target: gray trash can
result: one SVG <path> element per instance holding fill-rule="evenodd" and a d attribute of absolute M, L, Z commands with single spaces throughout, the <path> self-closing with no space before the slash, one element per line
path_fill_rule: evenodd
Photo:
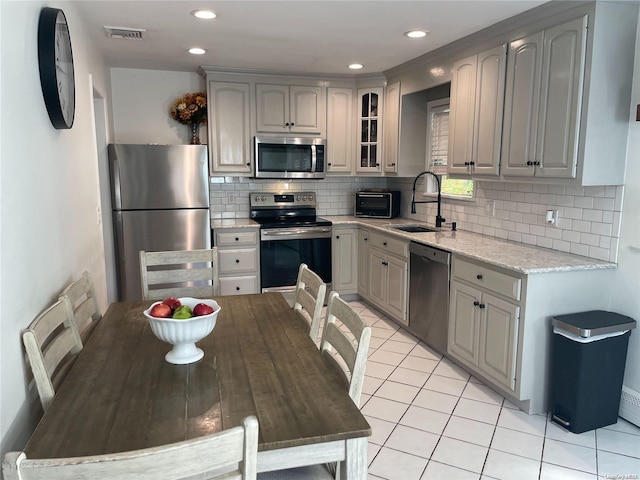
<path fill-rule="evenodd" d="M 580 433 L 616 423 L 619 409 L 629 336 L 637 321 L 629 317 L 606 311 L 589 311 L 552 317 L 553 332 L 551 372 L 551 404 L 552 420 L 574 433 Z"/>

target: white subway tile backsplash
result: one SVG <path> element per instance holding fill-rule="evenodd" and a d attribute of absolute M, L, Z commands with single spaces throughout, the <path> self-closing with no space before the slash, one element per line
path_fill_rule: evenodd
<path fill-rule="evenodd" d="M 583 212 L 582 219 L 586 221 L 595 222 L 601 222 L 603 219 L 603 212 L 604 211 L 600 210 L 585 209 Z"/>
<path fill-rule="evenodd" d="M 456 221 L 459 229 L 605 260 L 616 261 L 620 235 L 623 186 L 608 186 L 580 187 L 531 183 L 517 183 L 493 181 L 475 181 L 475 201 L 457 201 L 444 198 L 441 211 L 447 222 Z M 318 199 L 318 215 L 354 215 L 354 192 L 364 188 L 389 188 L 402 190 L 401 215 L 407 218 L 434 223 L 436 204 L 418 204 L 416 216 L 409 214 L 413 178 L 355 177 L 329 177 L 321 181 L 296 180 L 287 182 L 263 180 L 241 177 L 211 177 L 210 184 L 211 218 L 249 218 L 249 191 L 316 191 Z M 556 226 L 548 226 L 545 221 L 546 210 L 559 210 L 560 216 Z M 490 199 L 495 205 L 495 214 L 491 216 L 485 207 Z M 228 203 L 227 192 L 236 192 L 235 201 Z"/>
<path fill-rule="evenodd" d="M 595 209 L 604 210 L 614 210 L 615 199 L 609 198 L 598 198 L 594 199 L 594 207 Z"/>
<path fill-rule="evenodd" d="M 610 224 L 600 223 L 596 222 L 592 222 L 591 227 L 591 233 L 597 234 L 600 235 L 611 236 L 612 230 L 612 225 Z"/>

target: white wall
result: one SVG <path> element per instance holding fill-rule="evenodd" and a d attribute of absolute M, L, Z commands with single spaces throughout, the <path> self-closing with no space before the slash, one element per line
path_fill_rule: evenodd
<path fill-rule="evenodd" d="M 624 384 L 640 393 L 640 208 L 640 122 L 636 122 L 636 105 L 640 104 L 640 36 L 640 21 L 636 43 L 636 58 L 630 112 L 630 125 L 627 149 L 626 173 L 620 242 L 618 275 L 611 310 L 633 317 L 639 324 L 631 334 L 627 359 Z"/>
<path fill-rule="evenodd" d="M 191 138 L 190 127 L 173 120 L 169 114 L 169 110 L 175 100 L 187 93 L 206 90 L 204 79 L 197 73 L 114 68 L 110 70 L 113 94 L 112 104 L 115 129 L 114 143 L 133 143 L 188 144 Z M 207 143 L 206 123 L 200 126 L 200 139 L 203 144 Z"/>
<path fill-rule="evenodd" d="M 102 309 L 106 304 L 105 270 L 101 229 L 98 224 L 96 208 L 100 205 L 95 139 L 89 74 L 93 77 L 93 88 L 108 96 L 108 78 L 72 4 L 66 2 L 14 1 L 2 0 L 0 4 L 1 38 L 1 85 L 2 89 L 0 155 L 0 256 L 1 262 L 0 297 L 8 302 L 0 310 L 0 420 L 1 456 L 8 450 L 22 447 L 40 413 L 39 402 L 35 388 L 29 389 L 20 333 L 38 314 L 55 300 L 66 285 L 88 270 L 93 277 Z M 56 130 L 51 126 L 43 100 L 39 78 L 37 50 L 37 28 L 40 11 L 44 5 L 63 8 L 69 23 L 75 64 L 76 88 L 76 109 L 75 124 L 71 130 Z"/>

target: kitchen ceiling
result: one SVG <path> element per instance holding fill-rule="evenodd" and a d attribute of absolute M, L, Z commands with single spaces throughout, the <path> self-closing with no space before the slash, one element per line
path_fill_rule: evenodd
<path fill-rule="evenodd" d="M 78 0 L 73 2 L 83 18 L 84 26 L 110 67 L 187 71 L 196 71 L 200 65 L 233 69 L 253 69 L 289 72 L 335 74 L 364 74 L 379 73 L 495 23 L 544 3 L 536 0 L 503 0 L 391 1 L 385 0 L 353 1 L 331 0 L 248 1 L 243 0 L 203 1 L 111 0 Z M 140 40 L 111 39 L 107 35 L 103 26 L 145 29 L 144 38 Z M 200 20 L 191 15 L 191 11 L 204 8 L 211 9 L 219 16 L 213 20 Z M 402 34 L 413 29 L 429 30 L 430 34 L 421 39 L 409 39 Z M 197 45 L 208 51 L 203 55 L 189 55 L 186 50 Z M 353 62 L 362 63 L 364 68 L 355 72 L 346 67 Z"/>

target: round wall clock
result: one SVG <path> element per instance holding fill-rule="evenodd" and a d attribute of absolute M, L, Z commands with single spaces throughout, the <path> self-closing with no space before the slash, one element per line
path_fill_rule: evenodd
<path fill-rule="evenodd" d="M 41 10 L 38 29 L 38 55 L 41 86 L 45 103 L 52 125 L 57 129 L 69 129 L 73 125 L 75 113 L 75 85 L 73 60 L 71 42 L 66 18 L 62 10 L 54 8 L 46 7 Z"/>

